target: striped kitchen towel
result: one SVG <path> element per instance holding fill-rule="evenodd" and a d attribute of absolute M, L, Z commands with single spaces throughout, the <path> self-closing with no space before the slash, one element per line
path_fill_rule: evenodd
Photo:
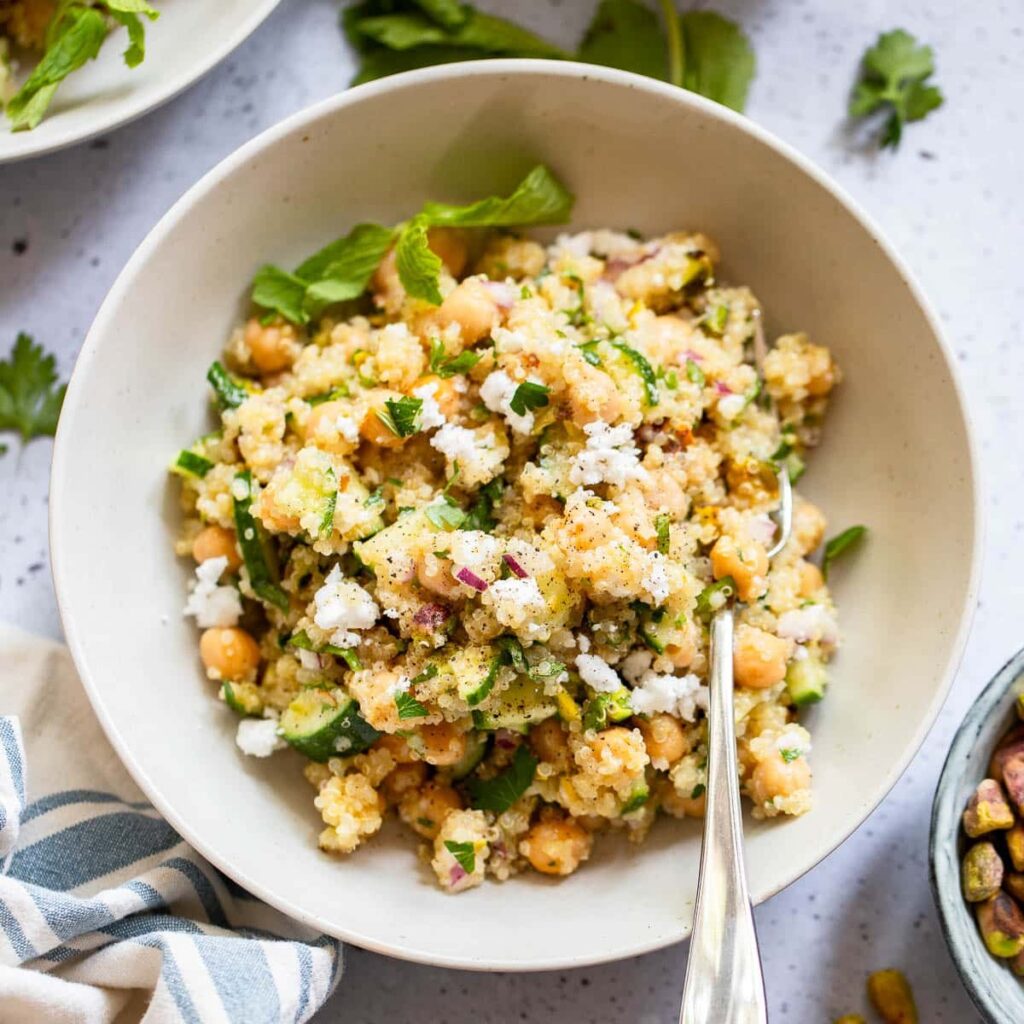
<path fill-rule="evenodd" d="M 192 850 L 144 799 L 115 756 L 92 713 L 65 648 L 0 625 L 0 1024 L 47 1022 L 86 1024 L 118 1021 L 266 1024 L 307 1021 L 336 986 L 342 967 L 341 944 L 288 919 L 234 885 Z"/>

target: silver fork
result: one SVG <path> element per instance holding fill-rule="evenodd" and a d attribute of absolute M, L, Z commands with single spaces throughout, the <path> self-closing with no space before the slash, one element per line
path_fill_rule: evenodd
<path fill-rule="evenodd" d="M 710 630 L 708 737 L 706 808 L 693 925 L 679 1020 L 680 1024 L 768 1024 L 764 981 L 743 856 L 743 829 L 737 765 L 733 703 L 733 610 L 727 605 L 714 614 Z M 792 486 L 786 469 L 778 471 L 779 504 L 776 541 L 767 554 L 771 560 L 786 546 L 792 527 Z M 759 310 L 755 314 L 754 356 L 761 377 L 766 348 Z"/>

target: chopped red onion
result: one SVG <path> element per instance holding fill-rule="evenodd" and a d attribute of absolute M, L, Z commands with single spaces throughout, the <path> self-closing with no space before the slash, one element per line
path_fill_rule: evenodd
<path fill-rule="evenodd" d="M 450 868 L 450 881 L 452 885 L 458 884 L 463 878 L 467 877 L 467 872 L 462 867 L 462 866 L 457 863 Z"/>
<path fill-rule="evenodd" d="M 686 359 L 690 360 L 696 363 L 699 363 L 703 361 L 703 357 L 698 353 L 693 350 L 687 349 L 684 354 Z"/>
<path fill-rule="evenodd" d="M 481 578 L 466 567 L 462 567 L 454 574 L 456 579 L 475 590 L 479 592 L 483 592 L 487 590 L 488 584 Z"/>
<path fill-rule="evenodd" d="M 413 621 L 417 624 L 432 629 L 438 629 L 446 622 L 449 616 L 449 609 L 444 604 L 432 603 L 423 606 L 414 614 Z"/>
<path fill-rule="evenodd" d="M 518 739 L 516 734 L 510 730 L 504 729 L 500 729 L 495 732 L 495 745 L 501 749 L 510 750 L 518 746 Z"/>
<path fill-rule="evenodd" d="M 715 381 L 715 388 L 718 393 L 722 395 L 728 395 L 733 394 L 733 390 L 726 384 L 720 381 Z"/>
<path fill-rule="evenodd" d="M 521 579 L 529 577 L 529 573 L 525 570 L 515 557 L 510 554 L 503 554 L 503 560 L 515 576 Z"/>

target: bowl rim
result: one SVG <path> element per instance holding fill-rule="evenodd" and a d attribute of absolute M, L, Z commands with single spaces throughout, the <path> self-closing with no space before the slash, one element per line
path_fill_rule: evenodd
<path fill-rule="evenodd" d="M 177 96 L 203 77 L 245 41 L 279 5 L 282 0 L 250 0 L 250 8 L 229 33 L 224 36 L 198 61 L 190 72 L 169 74 L 164 84 L 157 88 L 148 100 L 127 102 L 124 109 L 109 119 L 100 119 L 95 125 L 57 132 L 53 138 L 43 139 L 34 145 L 30 141 L 21 148 L 6 152 L 0 136 L 0 166 L 46 155 L 90 140 L 98 136 L 118 129 L 146 115 Z"/>
<path fill-rule="evenodd" d="M 964 912 L 964 901 L 959 887 L 944 887 L 939 880 L 939 860 L 948 853 L 948 842 L 957 840 L 959 833 L 960 811 L 954 803 L 958 783 L 964 774 L 963 767 L 966 753 L 973 748 L 980 730 L 1002 703 L 1014 683 L 1024 675 L 1024 647 L 1005 662 L 974 700 L 954 734 L 939 776 L 933 800 L 929 833 L 929 882 L 939 919 L 942 934 L 961 981 L 979 1012 L 992 1024 L 1015 1024 L 1015 1019 L 1003 1011 L 1001 1006 L 992 1002 L 989 995 L 982 987 L 968 957 L 955 937 L 954 918 Z M 955 830 L 951 838 L 948 829 L 954 822 Z M 991 958 L 993 965 L 999 964 L 996 958 Z"/>
<path fill-rule="evenodd" d="M 590 966 L 658 950 L 688 937 L 685 923 L 676 937 L 643 939 L 600 956 L 565 957 L 534 962 L 440 956 L 379 941 L 275 895 L 274 891 L 228 863 L 170 808 L 108 716 L 100 688 L 89 676 L 84 646 L 65 594 L 65 550 L 57 524 L 63 519 L 65 466 L 72 456 L 72 419 L 85 398 L 79 369 L 91 362 L 107 326 L 138 273 L 178 221 L 188 215 L 195 202 L 267 148 L 301 127 L 308 127 L 364 99 L 446 78 L 555 76 L 570 79 L 592 79 L 666 99 L 739 130 L 775 152 L 828 192 L 867 232 L 901 278 L 924 317 L 951 381 L 967 444 L 972 536 L 968 580 L 949 657 L 934 695 L 901 758 L 893 764 L 865 806 L 869 809 L 860 820 L 834 839 L 817 863 L 788 873 L 765 891 L 754 894 L 754 904 L 762 903 L 796 881 L 841 846 L 870 816 L 903 774 L 933 726 L 960 665 L 977 601 L 984 527 L 976 441 L 962 386 L 940 323 L 912 272 L 872 219 L 849 194 L 799 151 L 731 109 L 678 87 L 629 72 L 577 62 L 519 58 L 472 61 L 418 69 L 357 86 L 295 112 L 254 137 L 210 169 L 177 200 L 148 233 L 123 268 L 103 302 L 79 352 L 64 401 L 65 413 L 58 424 L 50 477 L 49 536 L 54 587 L 67 642 L 87 694 L 104 732 L 131 776 L 171 826 L 205 858 L 250 893 L 303 924 L 371 951 L 411 962 L 464 970 L 525 972 Z"/>

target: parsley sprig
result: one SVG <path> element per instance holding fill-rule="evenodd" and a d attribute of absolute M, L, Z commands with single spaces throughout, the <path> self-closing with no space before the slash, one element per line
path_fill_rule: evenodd
<path fill-rule="evenodd" d="M 57 385 L 54 356 L 35 344 L 30 336 L 24 333 L 19 333 L 8 358 L 0 361 L 0 431 L 16 431 L 24 443 L 36 437 L 54 436 L 67 385 Z"/>
<path fill-rule="evenodd" d="M 376 409 L 375 413 L 378 418 L 392 433 L 401 438 L 406 438 L 416 433 L 419 429 L 418 422 L 423 403 L 422 399 L 404 395 L 401 399 L 387 399 L 383 408 Z"/>
<path fill-rule="evenodd" d="M 886 114 L 879 142 L 881 147 L 898 148 L 905 124 L 920 120 L 943 103 L 942 91 L 927 81 L 935 71 L 933 51 L 930 46 L 919 44 L 914 36 L 901 28 L 880 35 L 875 45 L 868 49 L 862 58 L 861 76 L 850 99 L 849 115 L 858 119 L 881 111 Z"/>

